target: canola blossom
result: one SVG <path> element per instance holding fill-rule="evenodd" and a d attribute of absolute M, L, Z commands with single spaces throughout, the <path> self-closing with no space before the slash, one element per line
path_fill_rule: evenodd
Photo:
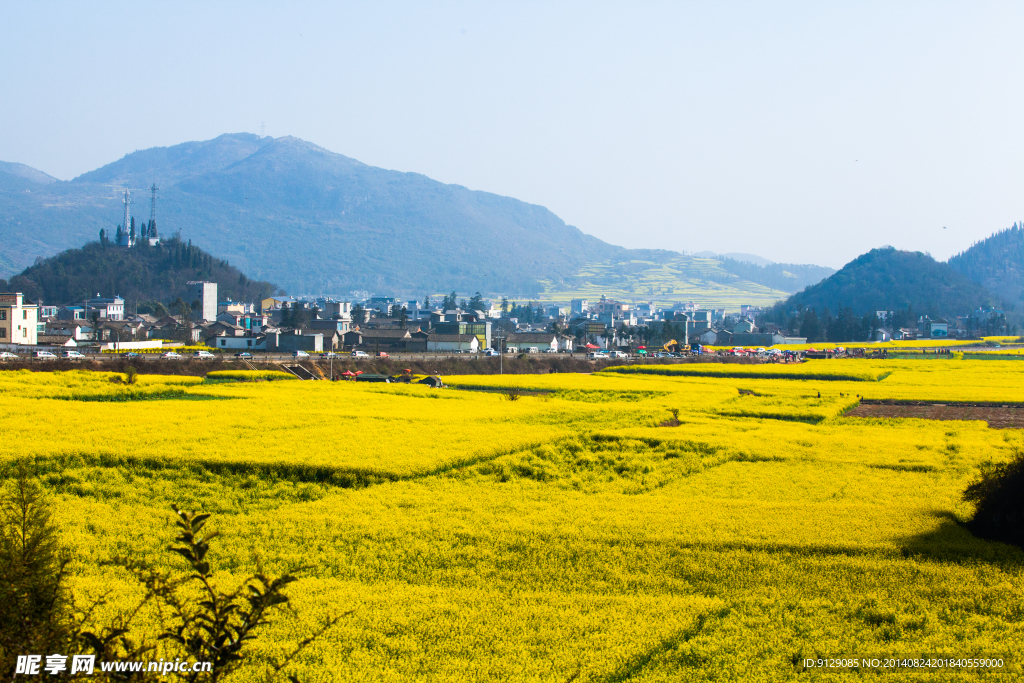
<path fill-rule="evenodd" d="M 811 361 L 777 377 L 780 366 L 721 365 L 722 371 L 693 376 L 680 364 L 661 374 L 613 370 L 602 373 L 447 377 L 448 390 L 418 385 L 312 381 L 260 382 L 142 375 L 134 386 L 111 383 L 109 373 L 0 372 L 0 460 L 30 456 L 54 498 L 63 538 L 72 551 L 76 600 L 108 595 L 99 618 L 135 607 L 142 589 L 113 559 L 124 556 L 179 572 L 184 568 L 168 554 L 170 503 L 214 513 L 216 578 L 227 583 L 255 569 L 256 557 L 270 572 L 308 565 L 306 577 L 289 587 L 297 613 L 280 617 L 255 640 L 253 662 L 232 679 L 262 681 L 261 664 L 284 655 L 329 616 L 352 611 L 297 658 L 291 670 L 302 681 L 728 681 L 847 680 L 852 674 L 800 670 L 807 657 L 928 655 L 1013 657 L 1024 648 L 1024 551 L 974 537 L 959 524 L 973 512 L 959 497 L 984 462 L 1004 462 L 1024 446 L 1020 431 L 990 429 L 984 422 L 844 417 L 860 399 L 1020 404 L 1024 365 L 1015 360 Z M 976 681 L 977 672 L 943 671 L 941 680 Z M 155 631 L 159 616 L 143 610 L 138 627 Z M 898 680 L 938 680 L 935 673 L 899 673 Z"/>

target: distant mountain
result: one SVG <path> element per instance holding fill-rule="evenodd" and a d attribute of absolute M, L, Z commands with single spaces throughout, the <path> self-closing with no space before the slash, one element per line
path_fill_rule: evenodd
<path fill-rule="evenodd" d="M 743 279 L 777 290 L 787 292 L 797 292 L 807 287 L 818 283 L 835 273 L 835 269 L 814 265 L 784 264 L 769 262 L 765 265 L 758 265 L 751 262 L 734 259 L 727 255 L 717 257 L 722 264 L 723 269 Z"/>
<path fill-rule="evenodd" d="M 154 183 L 159 187 L 157 221 L 162 234 L 176 233 L 230 260 L 255 277 L 279 282 L 295 293 L 346 292 L 356 288 L 382 292 L 431 293 L 450 290 L 531 293 L 542 291 L 538 279 L 554 279 L 585 264 L 628 253 L 569 226 L 544 207 L 432 180 L 422 175 L 375 168 L 292 137 L 276 139 L 237 133 L 206 141 L 140 151 L 67 182 L 47 183 L 0 171 L 0 229 L 7 251 L 7 268 L 95 239 L 101 227 L 113 233 L 123 214 L 118 185 L 140 189 L 133 194 L 133 215 L 149 219 L 149 192 L 140 191 Z"/>
<path fill-rule="evenodd" d="M 58 180 L 41 171 L 20 163 L 4 162 L 0 161 L 0 173 L 4 173 L 31 181 L 38 184 L 48 184 L 58 182 Z"/>
<path fill-rule="evenodd" d="M 950 258 L 947 262 L 951 268 L 996 294 L 1009 304 L 1016 305 L 1024 301 L 1024 226 L 1015 224 L 1010 228 L 996 233 L 984 240 L 973 244 L 969 249 Z"/>
<path fill-rule="evenodd" d="M 691 256 L 705 258 L 713 258 L 717 259 L 723 257 L 759 266 L 766 266 L 771 265 L 775 262 L 757 255 L 752 254 L 735 252 L 725 253 L 719 253 L 711 251 L 694 252 Z"/>
<path fill-rule="evenodd" d="M 227 259 L 253 277 L 280 283 L 293 293 L 330 293 L 344 295 L 354 289 L 415 296 L 452 291 L 528 296 L 543 292 L 545 282 L 559 283 L 596 264 L 627 265 L 634 260 L 668 262 L 680 254 L 658 250 L 631 250 L 606 243 L 566 224 L 548 209 L 509 198 L 434 181 L 422 175 L 375 168 L 293 137 L 275 138 L 229 133 L 213 140 L 142 150 L 65 183 L 21 164 L 0 164 L 0 276 L 9 276 L 41 258 L 95 240 L 101 227 L 113 235 L 123 215 L 121 186 L 132 187 L 132 215 L 145 222 L 150 216 L 150 185 L 158 185 L 157 225 L 163 235 L 175 234 Z M 794 291 L 810 280 L 795 267 L 783 266 L 785 272 L 749 271 L 753 275 Z"/>
<path fill-rule="evenodd" d="M 205 280 L 218 282 L 218 299 L 257 302 L 261 299 L 282 292 L 277 286 L 268 282 L 251 280 L 238 269 L 192 245 L 173 237 L 155 247 L 142 242 L 130 249 L 116 246 L 107 242 L 92 242 L 79 249 L 68 250 L 33 265 L 7 282 L 0 280 L 0 291 L 21 291 L 31 299 L 53 305 L 60 305 L 80 301 L 100 293 L 104 296 L 118 295 L 125 298 L 128 309 L 134 310 L 135 305 L 153 301 L 169 303 L 180 297 L 190 304 L 187 281 Z"/>
<path fill-rule="evenodd" d="M 840 306 L 851 309 L 858 316 L 881 310 L 898 311 L 911 307 L 919 314 L 927 314 L 933 317 L 963 315 L 983 305 L 994 305 L 998 303 L 998 297 L 945 263 L 937 262 L 929 256 L 918 252 L 899 251 L 891 247 L 872 250 L 852 261 L 827 279 L 792 296 L 783 305 L 788 312 L 802 307 L 815 309 L 820 312 L 827 308 L 834 314 Z"/>

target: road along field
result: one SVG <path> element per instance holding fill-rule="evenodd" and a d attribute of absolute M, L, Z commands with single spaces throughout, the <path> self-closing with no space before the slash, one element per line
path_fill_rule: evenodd
<path fill-rule="evenodd" d="M 134 385 L 114 384 L 104 372 L 0 372 L 0 459 L 30 456 L 55 499 L 64 540 L 75 553 L 74 586 L 79 601 L 109 593 L 101 620 L 134 606 L 142 591 L 114 559 L 122 556 L 183 570 L 169 555 L 171 503 L 212 512 L 220 537 L 211 553 L 221 581 L 229 584 L 254 569 L 257 556 L 271 573 L 309 564 L 308 577 L 290 587 L 298 615 L 285 615 L 262 633 L 253 662 L 236 679 L 261 680 L 264 661 L 288 651 L 327 616 L 352 611 L 294 662 L 293 671 L 304 681 L 651 681 L 852 680 L 876 675 L 805 669 L 806 659 L 994 655 L 1019 672 L 1024 644 L 1024 551 L 973 537 L 959 524 L 973 512 L 959 497 L 985 461 L 1003 462 L 1024 445 L 1018 429 L 990 429 L 984 422 L 844 417 L 860 399 L 1024 404 L 1024 363 L 998 360 L 862 361 L 808 361 L 792 376 L 775 376 L 757 366 L 736 366 L 717 374 L 621 372 L 444 378 L 457 387 L 438 390 L 416 385 L 280 381 L 245 382 L 145 375 Z M 980 673 L 944 670 L 941 680 L 976 681 Z M 939 680 L 935 674 L 903 671 L 891 680 Z M 138 629 L 155 629 L 156 615 L 143 612 Z"/>

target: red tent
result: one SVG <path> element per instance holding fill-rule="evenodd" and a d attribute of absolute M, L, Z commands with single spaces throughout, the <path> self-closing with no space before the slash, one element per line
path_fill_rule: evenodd
<path fill-rule="evenodd" d="M 648 347 L 644 346 L 640 346 L 636 348 L 640 349 L 645 349 Z"/>
<path fill-rule="evenodd" d="M 585 348 L 590 349 L 598 349 L 601 347 L 589 343 L 585 345 Z"/>

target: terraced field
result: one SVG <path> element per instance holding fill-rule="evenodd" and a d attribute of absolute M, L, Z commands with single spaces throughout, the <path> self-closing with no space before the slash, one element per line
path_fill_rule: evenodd
<path fill-rule="evenodd" d="M 567 302 L 573 298 L 586 298 L 594 302 L 602 296 L 627 302 L 641 302 L 652 301 L 659 306 L 669 306 L 673 303 L 695 301 L 708 308 L 725 308 L 730 311 L 738 311 L 743 304 L 770 305 L 787 297 L 787 293 L 745 280 L 724 270 L 716 259 L 687 256 L 678 256 L 665 263 L 649 261 L 632 261 L 624 263 L 598 263 L 588 264 L 572 277 L 560 282 L 542 281 L 546 289 L 538 300 Z"/>

